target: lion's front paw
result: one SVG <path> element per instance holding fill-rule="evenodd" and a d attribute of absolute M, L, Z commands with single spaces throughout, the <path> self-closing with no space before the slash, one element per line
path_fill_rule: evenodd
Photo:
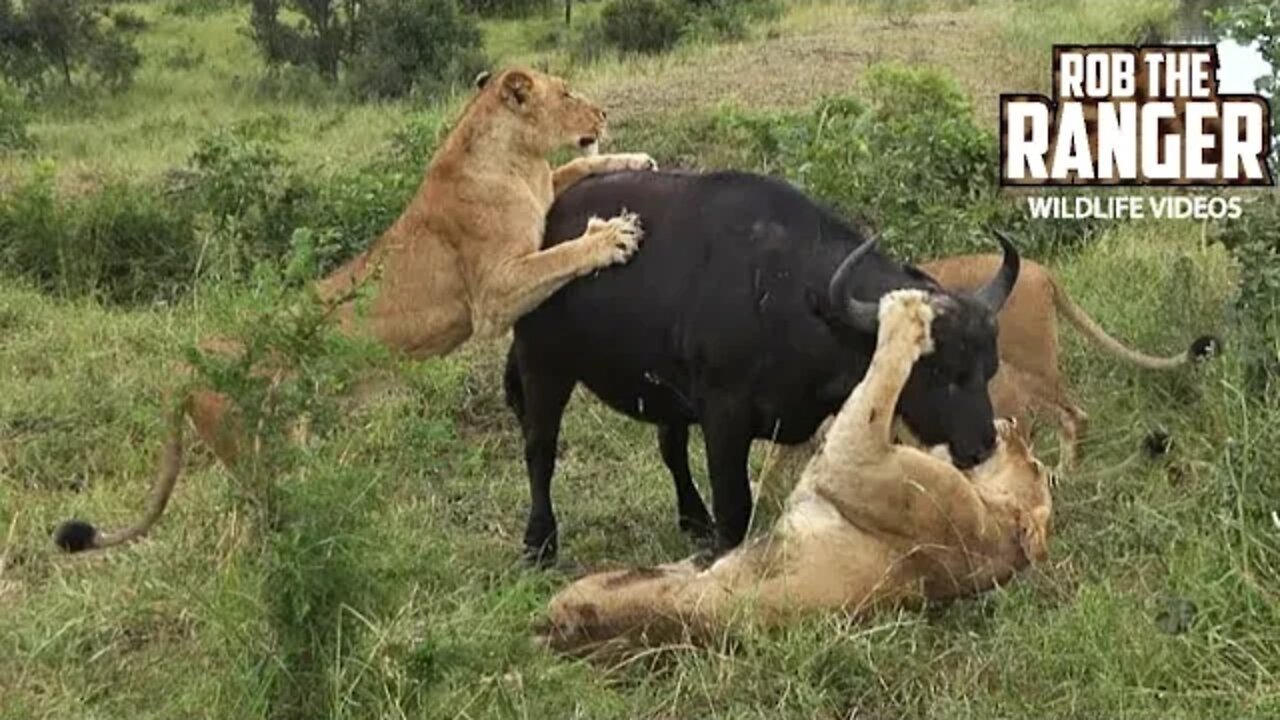
<path fill-rule="evenodd" d="M 588 234 L 594 237 L 600 252 L 599 267 L 626 263 L 637 252 L 643 233 L 639 218 L 635 213 L 625 211 L 620 214 L 607 220 L 592 217 L 588 223 Z"/>
<path fill-rule="evenodd" d="M 882 334 L 899 337 L 901 341 L 919 349 L 924 355 L 932 351 L 931 324 L 934 316 L 934 312 L 928 301 L 928 297 L 923 292 L 915 290 L 897 290 L 886 294 L 880 301 L 879 316 Z"/>
<path fill-rule="evenodd" d="M 602 163 L 603 172 L 614 172 L 630 170 L 637 171 L 654 171 L 658 169 L 657 163 L 650 155 L 643 153 L 621 153 L 598 156 L 598 160 Z"/>

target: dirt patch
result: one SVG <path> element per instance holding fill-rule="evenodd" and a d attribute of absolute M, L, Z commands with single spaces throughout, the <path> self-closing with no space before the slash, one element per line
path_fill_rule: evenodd
<path fill-rule="evenodd" d="M 925 14 L 906 26 L 892 24 L 879 17 L 842 17 L 829 28 L 715 47 L 682 60 L 645 61 L 613 68 L 587 81 L 585 91 L 609 109 L 611 118 L 623 123 L 630 119 L 715 107 L 724 103 L 754 109 L 783 109 L 807 106 L 824 96 L 852 91 L 865 68 L 877 62 L 940 66 L 955 76 L 973 100 L 980 120 L 994 128 L 998 117 L 998 94 L 1014 90 L 1025 59 L 1001 40 L 999 18 L 990 11 Z"/>

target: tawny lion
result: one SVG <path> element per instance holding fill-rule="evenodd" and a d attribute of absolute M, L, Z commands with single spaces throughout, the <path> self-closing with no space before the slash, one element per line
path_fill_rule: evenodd
<path fill-rule="evenodd" d="M 1001 366 L 989 386 L 993 407 L 999 416 L 1019 418 L 1025 431 L 1030 431 L 1032 415 L 1044 413 L 1051 416 L 1058 426 L 1061 449 L 1059 467 L 1067 470 L 1076 462 L 1078 440 L 1086 428 L 1088 417 L 1085 411 L 1071 399 L 1060 372 L 1057 318 L 1059 313 L 1096 346 L 1125 361 L 1145 369 L 1170 370 L 1211 356 L 1219 350 L 1220 342 L 1213 336 L 1202 336 L 1194 340 L 1187 351 L 1168 357 L 1153 356 L 1131 349 L 1107 333 L 1101 326 L 1073 301 L 1047 268 L 1024 257 L 1017 283 L 999 315 L 998 349 Z M 999 255 L 983 254 L 950 257 L 923 264 L 921 268 L 949 290 L 959 292 L 981 288 L 1003 259 Z"/>
<path fill-rule="evenodd" d="M 582 652 L 690 640 L 698 643 L 720 634 L 736 609 L 753 612 L 765 623 L 777 622 L 801 611 L 827 611 L 858 615 L 882 606 L 908 606 L 980 592 L 1005 582 L 1031 562 L 1046 559 L 1052 505 L 1046 469 L 1031 454 L 1011 421 L 997 420 L 998 447 L 990 459 L 966 473 L 922 450 L 892 443 L 892 410 L 915 361 L 932 350 L 930 327 L 936 311 L 923 292 L 891 291 L 881 301 L 877 348 L 868 372 L 837 415 L 820 451 L 810 462 L 773 530 L 700 570 L 693 560 L 658 567 L 590 574 L 553 597 L 542 637 L 555 650 Z"/>
<path fill-rule="evenodd" d="M 336 306 L 333 314 L 342 331 L 375 339 L 405 357 L 421 359 L 448 353 L 473 336 L 499 335 L 570 280 L 630 259 L 643 236 L 638 218 L 626 212 L 607 220 L 591 219 L 580 238 L 542 250 L 544 219 L 556 196 L 578 181 L 594 173 L 656 168 L 654 161 L 646 154 L 595 155 L 577 158 L 553 171 L 546 158 L 564 147 L 594 149 L 607 128 L 604 111 L 571 91 L 562 79 L 526 69 L 510 69 L 490 79 L 487 73 L 477 80 L 478 90 L 430 162 L 419 190 L 397 220 L 370 248 L 318 283 L 318 296 Z M 101 533 L 84 521 L 65 522 L 55 533 L 56 544 L 68 551 L 102 548 L 132 540 L 146 533 L 162 514 L 181 470 L 183 415 L 190 417 L 200 437 L 226 465 L 233 467 L 244 446 L 244 434 L 228 398 L 205 389 L 182 398 L 172 418 L 148 509 L 139 523 L 115 533 Z M 350 293 L 367 279 L 375 289 L 368 309 L 357 314 Z M 201 344 L 206 352 L 239 352 L 237 343 L 214 339 Z"/>

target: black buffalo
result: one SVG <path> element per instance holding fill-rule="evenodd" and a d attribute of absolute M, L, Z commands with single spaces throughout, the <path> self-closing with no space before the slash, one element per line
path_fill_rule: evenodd
<path fill-rule="evenodd" d="M 902 393 L 897 411 L 916 436 L 927 445 L 947 444 L 958 467 L 971 467 L 990 455 L 995 441 L 987 383 L 997 370 L 995 315 L 1016 280 L 1019 256 L 1002 237 L 1006 262 L 991 283 L 975 296 L 952 295 L 915 267 L 902 265 L 876 250 L 864 236 L 784 182 L 737 171 L 707 174 L 627 172 L 586 179 L 559 198 L 547 218 L 547 246 L 581 236 L 590 216 L 611 217 L 624 209 L 639 213 L 646 233 L 641 250 L 630 264 L 574 281 L 517 323 L 505 379 L 506 399 L 521 420 L 532 501 L 524 543 L 530 560 L 550 561 L 557 551 L 557 528 L 549 494 L 563 409 L 579 381 L 609 406 L 633 418 L 659 425 L 660 451 L 675 480 L 681 528 L 705 533 L 712 523 L 688 472 L 688 425 L 702 425 L 713 494 L 718 550 L 736 546 L 745 536 L 752 510 L 746 463 L 751 443 L 756 438 L 791 444 L 807 441 L 826 417 L 836 411 L 866 371 L 876 343 L 877 299 L 891 289 L 920 288 L 934 294 L 934 352 L 918 363 Z"/>

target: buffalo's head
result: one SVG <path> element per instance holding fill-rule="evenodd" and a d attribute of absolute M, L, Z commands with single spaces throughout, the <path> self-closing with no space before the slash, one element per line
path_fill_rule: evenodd
<path fill-rule="evenodd" d="M 998 369 L 996 316 L 1012 290 L 1019 272 L 1019 255 L 1005 234 L 996 232 L 1004 253 L 1003 265 L 987 285 L 973 295 L 952 293 L 929 281 L 930 302 L 936 312 L 931 329 L 934 351 L 918 360 L 898 400 L 897 411 L 913 434 L 927 446 L 947 444 L 954 463 L 962 469 L 973 467 L 991 455 L 996 443 L 993 412 L 987 385 Z M 849 255 L 830 280 L 829 299 L 845 323 L 857 331 L 875 336 L 878 320 L 878 302 L 854 298 L 852 293 L 853 271 L 862 256 L 875 245 L 873 237 Z"/>

